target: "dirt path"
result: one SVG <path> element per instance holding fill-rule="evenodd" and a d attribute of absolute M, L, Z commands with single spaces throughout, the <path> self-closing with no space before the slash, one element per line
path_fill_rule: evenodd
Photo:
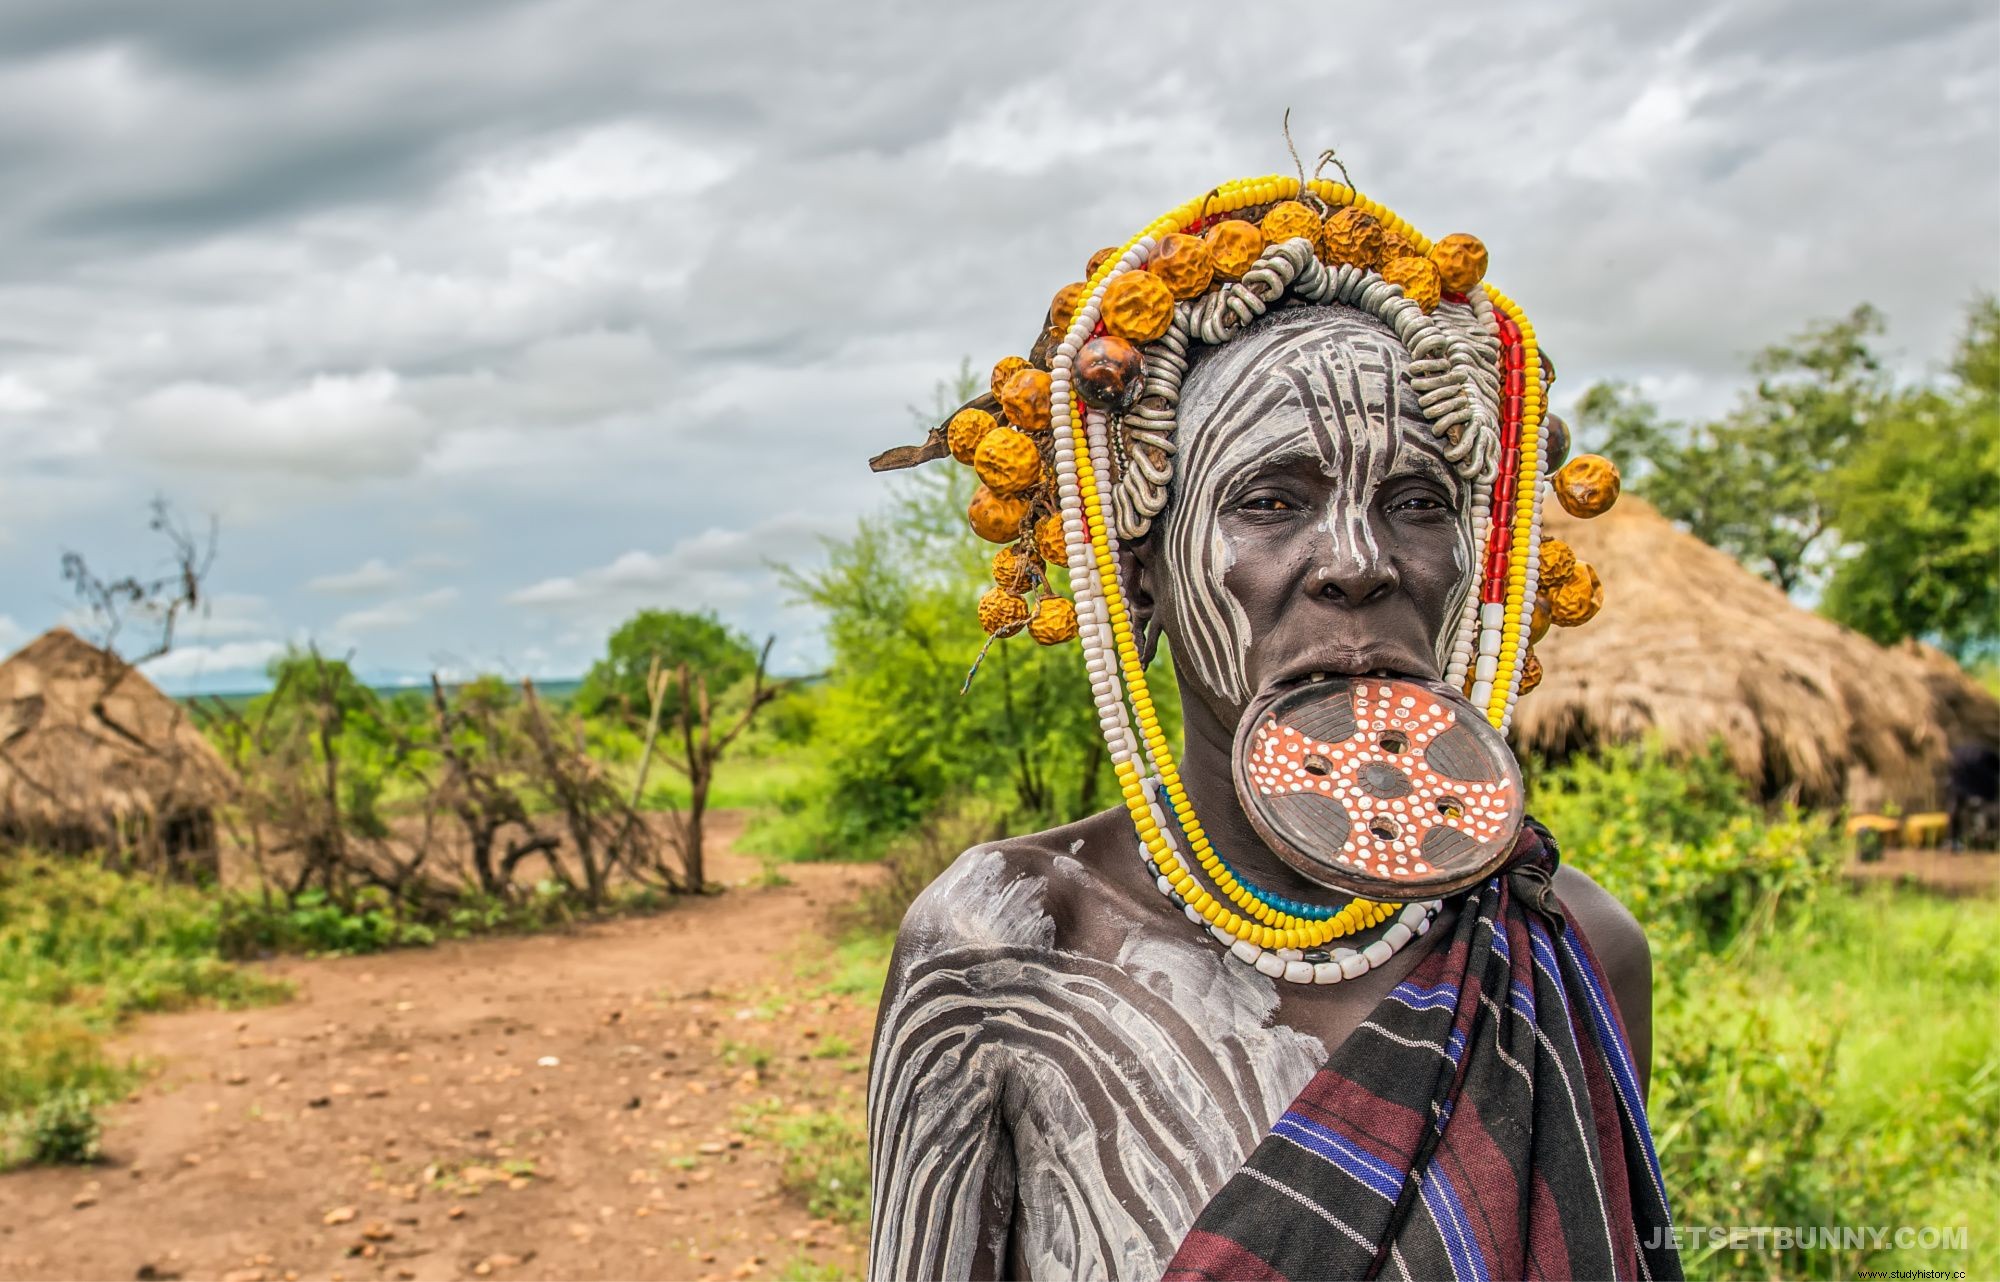
<path fill-rule="evenodd" d="M 1953 853 L 1948 851 L 1898 848 L 1885 851 L 1879 859 L 1872 862 L 1850 861 L 1845 870 L 1847 878 L 1856 882 L 1879 880 L 1911 883 L 1947 895 L 2000 895 L 2000 853 L 1984 852 Z"/>
<path fill-rule="evenodd" d="M 852 897 L 870 869 L 808 864 L 786 869 L 790 886 L 739 886 L 652 917 L 590 927 L 573 934 L 471 941 L 365 958 L 278 961 L 267 968 L 298 985 L 291 1003 L 247 1012 L 201 1011 L 143 1019 L 122 1045 L 160 1064 L 160 1072 L 107 1117 L 104 1165 L 0 1175 L 0 1278 L 200 1279 L 676 1278 L 859 1274 L 861 1243 L 781 1187 L 783 1150 L 744 1131 L 746 1109 L 796 1115 L 858 1098 L 872 1012 L 859 997 L 816 992 L 796 979 L 795 960 L 830 906 Z M 757 870 L 751 861 L 721 857 L 712 876 L 739 882 Z"/>

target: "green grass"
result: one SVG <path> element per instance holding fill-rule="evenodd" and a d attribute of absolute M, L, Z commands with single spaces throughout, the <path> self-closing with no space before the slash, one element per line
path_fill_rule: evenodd
<path fill-rule="evenodd" d="M 97 1103 L 128 1090 L 139 1066 L 106 1053 L 102 1040 L 134 1013 L 176 1009 L 200 1003 L 239 1006 L 281 999 L 289 989 L 226 963 L 218 954 L 218 916 L 213 899 L 193 889 L 112 873 L 88 862 L 10 851 L 0 856 L 0 1120 L 0 1166 L 38 1156 L 26 1137 L 38 1108 L 59 1100 L 58 1111 L 75 1111 L 77 1095 Z"/>
<path fill-rule="evenodd" d="M 858 929 L 847 933 L 830 948 L 818 940 L 795 961 L 795 968 L 807 987 L 807 995 L 860 997 L 871 1003 L 879 1000 L 895 941 L 893 932 L 877 929 Z"/>
<path fill-rule="evenodd" d="M 778 1149 L 781 1160 L 781 1181 L 786 1190 L 802 1200 L 811 1214 L 832 1219 L 858 1233 L 865 1232 L 869 1213 L 869 1174 L 864 1101 L 856 1091 L 843 1094 L 831 1108 L 788 1113 L 771 1104 L 749 1105 L 738 1114 L 741 1129 Z"/>
<path fill-rule="evenodd" d="M 1733 951 L 1656 966 L 1655 1051 L 1652 1120 L 1678 1222 L 1685 1226 L 1966 1227 L 1970 1250 L 1735 1252 L 1704 1248 L 1687 1258 L 1690 1277 L 1842 1277 L 1861 1269 L 1967 1269 L 1973 1277 L 2000 1276 L 2000 1153 L 1991 1140 L 2000 1122 L 2000 908 L 1995 900 L 1944 900 L 1915 889 L 1878 885 L 1859 890 L 1831 886 L 1804 912 Z"/>
<path fill-rule="evenodd" d="M 775 1276 L 778 1282 L 844 1282 L 855 1275 L 836 1261 L 818 1262 L 801 1249 L 788 1259 L 779 1263 Z"/>
<path fill-rule="evenodd" d="M 776 748 L 767 753 L 726 756 L 718 765 L 708 804 L 715 809 L 763 809 L 775 805 L 779 796 L 805 779 L 811 760 L 806 750 Z M 647 809 L 678 809 L 685 806 L 689 798 L 686 780 L 656 757 L 649 771 L 644 803 Z M 619 766 L 619 775 L 628 785 L 636 775 L 636 762 Z"/>

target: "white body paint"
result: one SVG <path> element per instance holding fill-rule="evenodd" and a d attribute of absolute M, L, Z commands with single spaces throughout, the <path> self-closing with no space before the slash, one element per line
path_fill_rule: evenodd
<path fill-rule="evenodd" d="M 1007 1243 L 990 1238 L 1012 1224 L 1011 1259 L 1038 1279 L 1157 1277 L 1199 1212 L 1325 1060 L 1317 1039 L 1271 1023 L 1279 1002 L 1274 981 L 1246 967 L 1220 964 L 1212 947 L 1183 936 L 1131 939 L 1110 959 L 1065 948 L 1044 903 L 1045 878 L 1020 871 L 997 849 L 963 855 L 913 906 L 900 938 L 894 1000 L 883 1009 L 871 1071 L 869 1105 L 874 1204 L 872 1278 L 967 1277 L 981 1255 L 1008 1269 Z M 1116 1126 L 1103 1131 L 1093 1122 L 1092 1099 L 1108 1099 Z M 1067 880 L 1093 875 L 1060 855 L 1050 875 Z"/>
<path fill-rule="evenodd" d="M 1252 694 L 1244 660 L 1250 641 L 1247 617 L 1224 583 L 1236 554 L 1216 519 L 1237 480 L 1283 452 L 1308 451 L 1337 486 L 1318 523 L 1334 555 L 1364 564 L 1383 557 L 1369 514 L 1382 485 L 1393 473 L 1399 455 L 1430 439 L 1430 428 L 1410 389 L 1408 352 L 1382 322 L 1345 308 L 1317 308 L 1273 315 L 1260 332 L 1206 356 L 1188 376 L 1181 411 L 1185 424 L 1174 491 L 1163 514 L 1167 572 L 1183 605 L 1175 649 L 1202 686 L 1239 703 Z M 1472 590 L 1474 536 L 1467 481 L 1438 463 L 1436 472 L 1459 497 L 1460 530 L 1452 561 L 1464 586 L 1433 643 L 1442 670 L 1465 594 Z M 1252 371 L 1265 371 L 1271 346 L 1280 341 L 1295 349 L 1271 376 L 1252 378 Z"/>

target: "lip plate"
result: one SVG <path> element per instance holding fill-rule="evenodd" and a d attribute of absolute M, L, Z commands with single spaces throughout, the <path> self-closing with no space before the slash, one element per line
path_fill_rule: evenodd
<path fill-rule="evenodd" d="M 1384 902 L 1407 902 L 1451 895 L 1481 883 L 1501 867 L 1512 852 L 1525 809 L 1520 769 L 1504 738 L 1456 691 L 1441 683 L 1405 677 L 1326 677 L 1315 682 L 1308 673 L 1271 687 L 1254 698 L 1238 724 L 1232 755 L 1232 775 L 1238 798 L 1253 828 L 1279 858 L 1308 880 L 1339 892 Z M 1425 832 L 1456 832 L 1464 841 L 1441 836 L 1425 843 L 1425 873 L 1388 876 L 1353 862 L 1364 846 L 1345 802 L 1301 790 L 1268 796 L 1256 781 L 1260 730 L 1275 715 L 1281 727 L 1299 719 L 1352 732 L 1341 739 L 1321 739 L 1345 749 L 1352 774 L 1346 783 L 1366 788 L 1370 798 L 1385 801 L 1436 787 L 1437 777 L 1465 788 L 1452 792 L 1467 820 L 1490 826 L 1485 836 L 1463 831 L 1456 820 L 1430 819 Z M 1405 735 L 1423 735 L 1422 725 L 1432 728 L 1419 753 L 1385 754 L 1376 740 L 1386 731 L 1352 728 L 1358 686 L 1365 701 L 1385 687 L 1396 710 L 1405 695 L 1419 698 L 1413 719 L 1403 722 Z M 1413 781 L 1408 767 L 1414 760 L 1430 772 Z M 1438 718 L 1425 715 L 1432 706 L 1446 710 Z M 1393 730 L 1397 718 L 1384 717 L 1384 724 Z"/>

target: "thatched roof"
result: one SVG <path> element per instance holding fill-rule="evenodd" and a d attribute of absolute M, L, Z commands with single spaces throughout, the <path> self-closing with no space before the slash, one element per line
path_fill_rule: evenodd
<path fill-rule="evenodd" d="M 120 845 L 120 831 L 138 821 L 208 808 L 223 795 L 231 778 L 227 768 L 182 707 L 162 693 L 144 675 L 61 627 L 42 635 L 0 665 L 0 827 L 31 836 L 52 832 L 86 832 L 98 835 L 105 845 Z"/>
<path fill-rule="evenodd" d="M 1938 802 L 1938 773 L 1949 749 L 1964 743 L 2000 744 L 2000 704 L 1939 651 L 1911 643 L 1890 650 L 1793 603 L 1779 589 L 1667 521 L 1643 501 L 1627 496 L 1608 515 L 1582 522 L 1551 504 L 1546 533 L 1567 541 L 1603 578 L 1606 600 L 1597 618 L 1579 629 L 1554 629 L 1537 648 L 1547 674 L 1541 686 L 1520 701 L 1512 734 L 1518 751 L 1551 757 L 1656 733 L 1672 752 L 1700 751 L 1711 740 L 1721 740 L 1738 772 L 1768 796 L 1792 795 L 1807 803 L 1930 808 Z"/>

